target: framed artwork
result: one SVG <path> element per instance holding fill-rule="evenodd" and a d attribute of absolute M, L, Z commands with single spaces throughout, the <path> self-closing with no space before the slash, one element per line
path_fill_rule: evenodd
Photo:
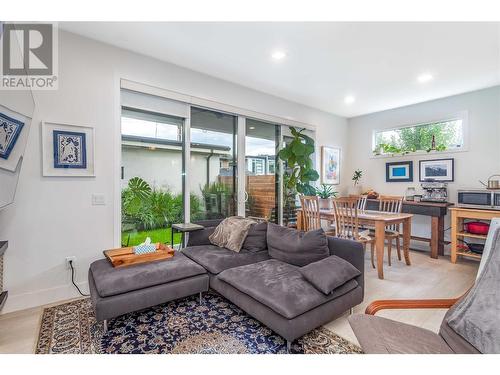
<path fill-rule="evenodd" d="M 405 161 L 403 162 L 390 162 L 386 163 L 386 182 L 413 182 L 413 161 Z"/>
<path fill-rule="evenodd" d="M 87 157 L 86 152 L 86 134 L 83 132 L 78 132 L 55 130 L 53 132 L 54 162 L 54 168 L 72 168 L 85 169 L 87 166 L 86 159 Z"/>
<path fill-rule="evenodd" d="M 23 155 L 27 139 L 27 136 L 31 119 L 28 117 L 10 109 L 0 104 L 0 168 L 14 173 L 17 169 L 20 159 Z"/>
<path fill-rule="evenodd" d="M 454 161 L 453 157 L 448 159 L 421 160 L 419 167 L 419 180 L 422 182 L 426 181 L 431 180 L 442 182 L 450 182 L 454 181 Z"/>
<path fill-rule="evenodd" d="M 324 184 L 336 185 L 340 184 L 340 149 L 326 146 L 322 146 L 321 151 L 321 183 Z"/>
<path fill-rule="evenodd" d="M 11 117 L 1 112 L 0 113 L 0 158 L 4 159 L 8 159 L 12 151 L 24 126 L 24 122 Z"/>
<path fill-rule="evenodd" d="M 62 176 L 85 177 L 91 177 L 95 176 L 94 167 L 94 129 L 91 127 L 43 122 L 42 127 L 43 176 Z"/>

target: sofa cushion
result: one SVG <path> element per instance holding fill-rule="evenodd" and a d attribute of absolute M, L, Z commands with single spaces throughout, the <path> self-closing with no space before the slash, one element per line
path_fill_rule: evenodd
<path fill-rule="evenodd" d="M 209 237 L 214 231 L 216 227 L 212 226 L 213 227 L 205 227 L 204 229 L 195 231 L 188 233 L 187 232 L 188 238 L 188 246 L 192 246 L 209 245 L 211 244 L 209 238 Z"/>
<path fill-rule="evenodd" d="M 324 294 L 328 294 L 337 288 L 360 275 L 362 273 L 351 264 L 339 257 L 333 255 L 319 261 L 311 263 L 299 269 L 302 276 Z"/>
<path fill-rule="evenodd" d="M 329 295 L 323 294 L 303 278 L 296 266 L 273 259 L 266 261 L 228 269 L 220 273 L 217 278 L 229 284 L 235 288 L 253 298 L 287 319 L 292 319 L 329 301 L 347 293 L 357 287 L 358 283 L 354 280 L 349 281 Z"/>
<path fill-rule="evenodd" d="M 226 248 L 235 252 L 239 252 L 241 249 L 251 226 L 255 224 L 254 220 L 249 219 L 238 216 L 233 216 L 225 219 L 216 227 L 213 233 L 209 236 L 209 240 L 213 245 Z"/>
<path fill-rule="evenodd" d="M 243 244 L 242 248 L 252 252 L 262 251 L 267 249 L 267 229 L 268 223 L 266 222 L 256 224 L 252 225 L 249 230 L 246 238 Z"/>
<path fill-rule="evenodd" d="M 419 327 L 372 315 L 359 314 L 350 316 L 348 320 L 364 352 L 368 354 L 452 354 L 452 351 L 441 337 L 435 333 Z"/>
<path fill-rule="evenodd" d="M 296 229 L 288 228 L 271 223 L 269 223 L 267 233 L 267 244 L 270 257 L 278 260 L 298 266 L 304 266 L 308 264 L 326 258 L 331 254 L 328 246 L 328 241 L 323 229 L 305 232 L 297 231 Z"/>
<path fill-rule="evenodd" d="M 103 259 L 93 262 L 90 267 L 98 294 L 102 297 L 107 297 L 166 283 L 206 273 L 205 269 L 185 256 L 181 252 L 176 252 L 173 258 L 165 260 L 152 262 L 117 268 L 114 268 L 107 259 Z"/>
<path fill-rule="evenodd" d="M 213 274 L 217 274 L 229 268 L 245 265 L 258 262 L 269 259 L 267 251 L 253 252 L 243 249 L 238 253 L 232 251 L 227 249 L 212 245 L 206 245 L 202 246 L 194 246 L 183 249 L 182 253 L 206 269 Z"/>

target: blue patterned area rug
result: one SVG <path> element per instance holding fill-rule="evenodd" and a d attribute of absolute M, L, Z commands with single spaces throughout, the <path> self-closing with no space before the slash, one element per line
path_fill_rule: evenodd
<path fill-rule="evenodd" d="M 110 321 L 108 332 L 104 333 L 101 323 L 96 322 L 89 298 L 82 299 L 44 309 L 36 350 L 37 354 L 73 353 L 82 354 L 104 354 L 125 353 L 134 354 L 171 353 L 175 354 L 286 353 L 286 344 L 284 339 L 216 293 L 207 292 L 200 306 L 198 297 L 194 296 L 167 303 L 137 312 L 124 315 Z M 337 354 L 360 353 L 360 348 L 324 328 L 319 328 L 295 341 L 291 353 L 322 354 Z"/>

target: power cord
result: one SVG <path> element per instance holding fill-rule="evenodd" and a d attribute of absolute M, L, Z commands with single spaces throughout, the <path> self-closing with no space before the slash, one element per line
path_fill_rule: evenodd
<path fill-rule="evenodd" d="M 89 296 L 89 294 L 86 294 L 82 293 L 82 292 L 78 286 L 75 282 L 74 280 L 75 272 L 73 265 L 73 261 L 71 260 L 70 259 L 69 263 L 71 270 L 71 279 L 72 283 L 78 291 L 81 296 Z"/>

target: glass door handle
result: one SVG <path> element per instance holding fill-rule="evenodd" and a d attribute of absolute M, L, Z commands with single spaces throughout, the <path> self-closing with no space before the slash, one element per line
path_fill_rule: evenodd
<path fill-rule="evenodd" d="M 244 202 L 247 202 L 249 197 L 247 190 L 246 192 L 245 190 L 244 195 L 245 197 Z"/>

